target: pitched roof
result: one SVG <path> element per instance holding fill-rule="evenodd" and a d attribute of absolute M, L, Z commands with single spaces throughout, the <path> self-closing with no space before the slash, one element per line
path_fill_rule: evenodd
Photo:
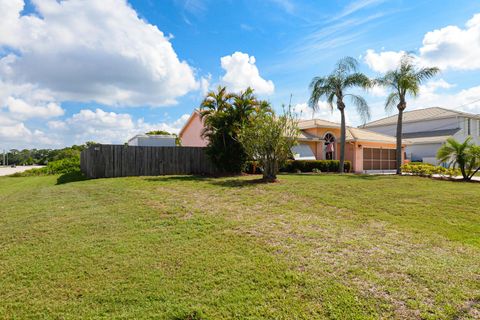
<path fill-rule="evenodd" d="M 321 119 L 311 119 L 309 120 L 300 120 L 298 124 L 299 128 L 299 129 L 303 130 L 306 129 L 319 127 L 334 128 L 339 128 L 340 124 L 333 122 Z"/>
<path fill-rule="evenodd" d="M 200 113 L 198 109 L 194 109 L 192 113 L 187 121 L 184 125 L 179 132 L 178 136 L 181 138 L 182 137 L 184 132 L 191 122 L 197 115 L 200 116 Z"/>
<path fill-rule="evenodd" d="M 418 138 L 434 137 L 445 136 L 452 136 L 460 130 L 460 128 L 455 128 L 453 129 L 436 130 L 432 131 L 415 132 L 409 133 L 403 133 L 401 137 L 409 139 Z"/>
<path fill-rule="evenodd" d="M 438 107 L 427 108 L 403 112 L 403 123 L 421 121 L 455 117 L 459 116 L 463 116 L 480 119 L 480 116 L 459 111 Z M 361 127 L 372 127 L 388 125 L 396 124 L 398 115 L 397 114 L 392 116 L 373 121 Z"/>
<path fill-rule="evenodd" d="M 351 127 L 347 127 L 347 131 L 346 138 L 347 141 L 359 141 L 378 142 L 389 143 L 396 144 L 396 138 L 392 136 L 382 134 L 368 130 L 357 128 Z M 404 140 L 404 144 L 409 142 Z"/>
<path fill-rule="evenodd" d="M 371 142 L 396 143 L 396 138 L 391 136 L 382 134 L 368 130 L 359 128 L 351 127 L 346 127 L 346 141 L 360 141 Z M 319 119 L 312 119 L 310 120 L 305 120 L 299 121 L 299 126 L 300 130 L 302 130 L 319 127 L 326 128 L 340 128 L 340 124 L 333 122 L 325 120 Z M 299 140 L 308 141 L 314 141 L 323 140 L 323 137 L 318 137 L 305 132 L 301 132 L 299 136 Z M 409 143 L 408 141 L 404 141 L 404 143 Z"/>

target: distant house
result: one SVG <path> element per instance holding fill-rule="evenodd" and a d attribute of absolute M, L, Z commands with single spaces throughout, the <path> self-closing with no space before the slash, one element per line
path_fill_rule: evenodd
<path fill-rule="evenodd" d="M 352 163 L 352 170 L 357 173 L 375 171 L 391 171 L 396 170 L 396 141 L 394 137 L 367 130 L 351 127 L 347 127 L 345 159 Z M 295 159 L 302 160 L 339 160 L 340 124 L 320 119 L 313 119 L 300 121 L 299 126 L 301 132 L 298 138 L 299 144 L 291 150 Z M 201 135 L 205 127 L 198 111 L 195 110 L 181 131 L 179 136 L 183 146 L 206 146 L 209 142 Z"/>
<path fill-rule="evenodd" d="M 204 128 L 204 124 L 202 119 L 198 110 L 194 110 L 189 118 L 186 123 L 180 131 L 179 136 L 182 146 L 203 147 L 207 146 L 208 141 L 202 137 L 202 135 Z"/>
<path fill-rule="evenodd" d="M 157 147 L 172 147 L 176 146 L 176 137 L 173 135 L 152 135 L 140 134 L 131 138 L 127 143 L 130 146 L 136 146 Z"/>
<path fill-rule="evenodd" d="M 403 133 L 402 137 L 406 139 L 410 142 L 406 149 L 406 153 L 407 159 L 414 161 L 422 161 L 428 163 L 437 164 L 436 154 L 441 145 L 449 138 L 452 137 L 459 141 L 464 141 L 467 136 L 471 136 L 477 144 L 480 144 L 480 116 L 463 112 L 437 107 L 416 110 L 405 112 L 403 118 Z M 383 134 L 395 136 L 396 134 L 397 115 L 395 115 L 368 123 L 361 127 Z"/>

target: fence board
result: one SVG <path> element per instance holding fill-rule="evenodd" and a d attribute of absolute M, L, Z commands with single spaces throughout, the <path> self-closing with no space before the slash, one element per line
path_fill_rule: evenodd
<path fill-rule="evenodd" d="M 216 175 L 220 173 L 213 164 L 205 153 L 205 148 L 193 147 L 137 147 L 121 145 L 96 145 L 82 151 L 80 159 L 80 164 L 82 172 L 89 178 L 119 177 L 130 176 L 171 175 L 182 174 Z"/>

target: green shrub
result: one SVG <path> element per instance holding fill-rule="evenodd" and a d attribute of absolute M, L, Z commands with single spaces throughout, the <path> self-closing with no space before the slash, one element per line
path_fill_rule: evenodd
<path fill-rule="evenodd" d="M 448 177 L 456 176 L 460 174 L 458 169 L 447 168 L 440 166 L 436 166 L 429 164 L 423 164 L 409 163 L 402 166 L 402 172 L 407 173 L 413 175 L 429 177 L 433 175 L 450 176 Z"/>
<path fill-rule="evenodd" d="M 286 172 L 294 173 L 299 171 L 302 172 L 313 172 L 314 169 L 319 170 L 322 172 L 338 172 L 339 166 L 339 160 L 289 160 L 286 164 L 281 171 Z M 351 172 L 351 161 L 345 161 L 344 168 L 345 172 Z"/>
<path fill-rule="evenodd" d="M 80 173 L 80 161 L 79 157 L 72 157 L 50 162 L 44 167 L 31 169 L 26 171 L 13 174 L 12 176 L 20 177 L 35 176 L 50 175 L 61 174 L 76 173 Z"/>
<path fill-rule="evenodd" d="M 413 165 L 421 165 L 434 166 L 433 164 L 421 162 L 411 162 L 408 164 Z"/>

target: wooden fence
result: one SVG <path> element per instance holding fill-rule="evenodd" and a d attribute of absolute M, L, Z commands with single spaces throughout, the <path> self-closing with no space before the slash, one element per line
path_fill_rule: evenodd
<path fill-rule="evenodd" d="M 80 162 L 82 171 L 87 177 L 92 178 L 122 177 L 129 176 L 147 176 L 166 175 L 187 174 L 210 175 L 218 174 L 219 172 L 205 153 L 205 148 L 193 147 L 142 147 L 118 145 L 96 145 L 90 147 L 82 152 Z"/>

